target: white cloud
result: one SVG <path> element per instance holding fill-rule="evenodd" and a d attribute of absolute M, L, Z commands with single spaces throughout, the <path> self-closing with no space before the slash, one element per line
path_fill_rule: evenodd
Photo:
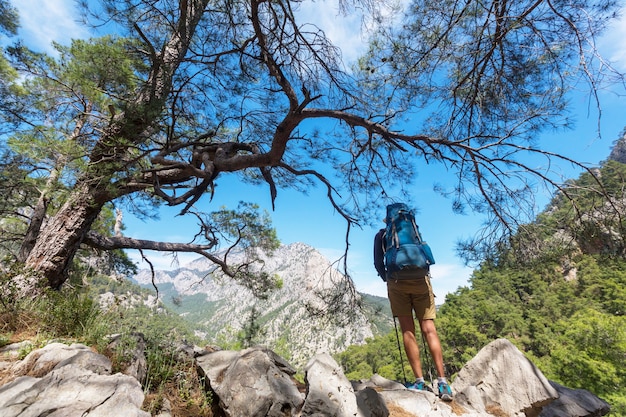
<path fill-rule="evenodd" d="M 449 293 L 453 293 L 460 287 L 469 285 L 468 281 L 474 269 L 457 264 L 436 264 L 431 267 L 432 282 L 433 290 L 437 298 L 437 304 L 441 304 L 445 300 L 445 296 Z"/>
<path fill-rule="evenodd" d="M 365 282 L 356 285 L 359 292 L 367 294 L 387 298 L 387 288 L 386 283 L 381 280 L 377 275 L 376 277 Z"/>
<path fill-rule="evenodd" d="M 321 29 L 332 43 L 341 49 L 343 60 L 346 65 L 350 65 L 361 55 L 365 52 L 367 46 L 366 41 L 362 35 L 362 13 L 354 12 L 345 15 L 340 12 L 337 0 L 321 0 L 323 1 L 307 2 L 301 3 L 297 15 L 300 16 L 300 23 L 306 22 L 314 25 Z"/>
<path fill-rule="evenodd" d="M 77 6 L 73 0 L 12 0 L 19 13 L 20 25 L 19 37 L 25 40 L 26 45 L 33 49 L 49 53 L 53 51 L 52 46 L 53 41 L 63 44 L 68 44 L 73 39 L 87 37 L 88 33 L 85 27 L 81 26 L 78 20 Z"/>
<path fill-rule="evenodd" d="M 607 31 L 605 36 L 600 40 L 599 45 L 600 49 L 620 71 L 626 71 L 626 11 L 619 20 L 614 21 Z"/>

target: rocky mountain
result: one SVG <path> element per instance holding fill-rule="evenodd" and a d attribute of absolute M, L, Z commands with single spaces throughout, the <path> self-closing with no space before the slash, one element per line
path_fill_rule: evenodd
<path fill-rule="evenodd" d="M 265 345 L 275 350 L 297 367 L 302 366 L 310 357 L 319 352 L 338 352 L 353 344 L 360 344 L 374 335 L 388 332 L 392 325 L 392 318 L 386 298 L 357 294 L 342 274 L 335 269 L 331 262 L 315 249 L 302 243 L 281 246 L 272 256 L 263 256 L 264 270 L 273 275 L 282 283 L 282 287 L 273 291 L 266 300 L 256 298 L 249 289 L 215 272 L 215 266 L 204 258 L 200 258 L 174 271 L 155 271 L 154 280 L 164 303 L 187 320 L 193 327 L 197 335 L 208 342 L 222 346 L 232 344 L 246 332 L 252 343 Z M 152 287 L 152 273 L 148 270 L 141 270 L 134 278 L 140 285 Z M 331 315 L 310 314 L 313 311 L 328 311 L 331 307 L 335 307 Z M 238 262 L 237 255 L 231 261 Z"/>

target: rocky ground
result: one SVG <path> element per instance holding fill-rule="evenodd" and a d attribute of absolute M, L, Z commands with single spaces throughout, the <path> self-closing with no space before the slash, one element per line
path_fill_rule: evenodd
<path fill-rule="evenodd" d="M 192 363 L 212 400 L 212 415 L 232 417 L 275 416 L 338 416 L 375 417 L 436 416 L 441 417 L 464 416 L 530 416 L 553 417 L 606 415 L 610 409 L 608 404 L 587 391 L 569 389 L 547 380 L 541 373 L 515 346 L 505 339 L 498 339 L 485 347 L 464 367 L 452 383 L 454 401 L 445 403 L 432 393 L 406 390 L 402 384 L 375 375 L 365 381 L 348 381 L 337 362 L 328 354 L 316 354 L 306 365 L 305 387 L 294 380 L 295 369 L 274 352 L 260 346 L 241 351 L 228 351 L 180 344 L 178 360 Z M 158 407 L 146 407 L 146 397 L 139 381 L 145 378 L 147 372 L 139 336 L 136 347 L 126 355 L 130 359 L 123 371 L 113 373 L 111 360 L 83 345 L 52 342 L 18 360 L 18 353 L 28 342 L 6 346 L 1 351 L 3 360 L 0 364 L 0 414 L 4 417 L 71 417 L 75 416 L 118 417 L 177 416 L 169 400 L 163 398 Z"/>

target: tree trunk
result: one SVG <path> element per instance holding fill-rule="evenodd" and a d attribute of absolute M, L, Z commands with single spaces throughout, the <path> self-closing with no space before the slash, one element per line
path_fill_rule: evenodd
<path fill-rule="evenodd" d="M 57 182 L 64 164 L 65 159 L 63 158 L 51 172 L 50 176 L 43 191 L 41 191 L 40 196 L 31 216 L 29 225 L 25 237 L 18 254 L 18 261 L 25 262 L 25 261 L 36 243 L 40 230 L 46 219 L 47 210 L 50 199 L 50 195 Z"/>
<path fill-rule="evenodd" d="M 33 247 L 25 262 L 26 269 L 34 272 L 39 280 L 46 280 L 49 287 L 57 289 L 67 280 L 67 272 L 76 253 L 85 236 L 98 216 L 104 204 L 96 200 L 96 192 L 85 184 L 77 186 L 70 196 L 68 200 L 60 209 L 55 216 L 51 218 L 41 230 Z"/>
<path fill-rule="evenodd" d="M 36 243 L 37 237 L 44 222 L 48 205 L 49 199 L 46 194 L 42 192 L 35 207 L 31 216 L 29 225 L 24 239 L 21 245 L 17 258 L 19 262 L 24 262 L 27 258 L 32 249 Z"/>

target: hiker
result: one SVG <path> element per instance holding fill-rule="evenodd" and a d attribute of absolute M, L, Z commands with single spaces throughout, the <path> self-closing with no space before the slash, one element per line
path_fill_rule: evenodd
<path fill-rule="evenodd" d="M 400 324 L 405 352 L 416 379 L 414 383 L 406 385 L 408 389 L 433 391 L 425 383 L 420 360 L 420 353 L 415 331 L 414 311 L 418 320 L 421 333 L 428 345 L 438 376 L 438 396 L 445 401 L 452 401 L 452 392 L 445 375 L 442 350 L 439 337 L 435 325 L 436 308 L 428 268 L 405 268 L 395 272 L 389 272 L 386 267 L 384 257 L 386 248 L 384 237 L 387 229 L 382 229 L 375 235 L 374 246 L 374 264 L 379 276 L 387 283 L 388 293 L 392 314 L 397 317 Z"/>

